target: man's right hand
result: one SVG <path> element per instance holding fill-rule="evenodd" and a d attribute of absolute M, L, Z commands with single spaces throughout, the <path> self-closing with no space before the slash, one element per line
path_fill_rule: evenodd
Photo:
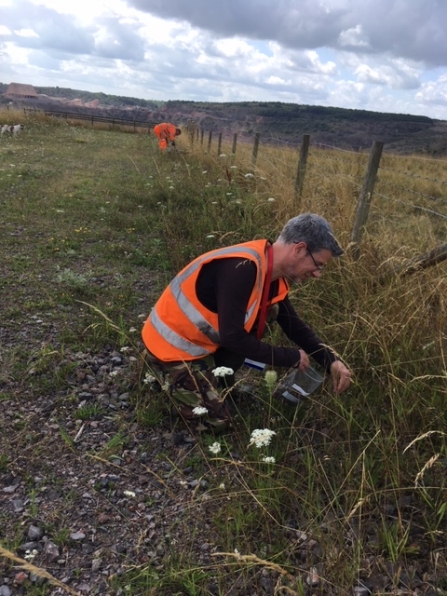
<path fill-rule="evenodd" d="M 299 361 L 294 367 L 303 372 L 309 367 L 310 363 L 307 353 L 300 349 L 299 352 L 300 356 L 300 360 Z"/>

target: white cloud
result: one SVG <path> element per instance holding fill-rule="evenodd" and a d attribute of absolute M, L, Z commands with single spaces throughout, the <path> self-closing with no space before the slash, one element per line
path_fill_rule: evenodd
<path fill-rule="evenodd" d="M 16 30 L 15 29 L 14 34 L 20 37 L 39 37 L 39 36 L 33 29 L 28 28 L 26 29 Z"/>
<path fill-rule="evenodd" d="M 344 47 L 346 46 L 350 46 L 354 48 L 364 48 L 369 47 L 369 43 L 367 39 L 364 34 L 362 25 L 359 24 L 355 26 L 341 32 L 338 39 L 340 46 Z"/>

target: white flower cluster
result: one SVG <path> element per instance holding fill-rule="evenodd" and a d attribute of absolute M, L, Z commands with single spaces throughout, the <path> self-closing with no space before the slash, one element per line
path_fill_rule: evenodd
<path fill-rule="evenodd" d="M 200 416 L 208 413 L 208 409 L 204 407 L 196 406 L 198 407 L 194 407 L 192 411 L 196 416 Z"/>
<path fill-rule="evenodd" d="M 258 448 L 264 447 L 269 445 L 273 436 L 277 433 L 269 429 L 256 429 L 252 432 L 250 442 L 248 446 L 254 445 Z"/>
<path fill-rule="evenodd" d="M 146 373 L 146 374 L 143 381 L 144 384 L 150 384 L 155 383 L 157 379 L 152 375 L 150 373 Z"/>
<path fill-rule="evenodd" d="M 219 454 L 221 451 L 221 447 L 220 443 L 216 441 L 211 445 L 208 448 L 211 453 L 215 455 Z"/>
<path fill-rule="evenodd" d="M 266 463 L 274 464 L 276 460 L 275 459 L 273 456 L 266 456 L 262 458 L 262 460 L 265 464 Z"/>
<path fill-rule="evenodd" d="M 212 371 L 215 377 L 224 377 L 228 375 L 233 375 L 234 373 L 233 369 L 228 367 L 222 366 L 216 368 Z"/>
<path fill-rule="evenodd" d="M 30 550 L 27 549 L 25 552 L 24 559 L 28 561 L 32 561 L 36 556 L 38 554 L 38 550 L 34 549 Z"/>

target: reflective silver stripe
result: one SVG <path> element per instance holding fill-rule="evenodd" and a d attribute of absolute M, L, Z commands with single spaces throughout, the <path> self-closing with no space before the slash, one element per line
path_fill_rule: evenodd
<path fill-rule="evenodd" d="M 184 294 L 179 287 L 180 292 L 176 296 L 173 289 L 173 294 L 177 301 L 179 307 L 183 313 L 197 329 L 212 341 L 213 343 L 218 344 L 220 339 L 218 330 L 209 323 L 196 308 L 187 298 L 185 294 Z"/>
<path fill-rule="evenodd" d="M 184 271 L 173 279 L 170 285 L 172 293 L 184 315 L 195 325 L 197 329 L 207 337 L 214 343 L 219 343 L 219 335 L 218 330 L 211 325 L 209 323 L 189 300 L 183 292 L 180 285 L 200 267 L 204 262 L 213 260 L 216 257 L 229 256 L 240 253 L 244 251 L 255 257 L 258 263 L 258 269 L 259 271 L 262 259 L 258 251 L 241 245 L 235 245 L 213 251 L 212 254 L 204 255 L 191 263 Z M 258 298 L 246 313 L 244 322 L 246 323 L 251 317 L 254 311 L 258 309 L 259 300 Z M 259 297 L 262 289 L 262 285 L 261 276 L 258 275 L 258 293 Z"/>
<path fill-rule="evenodd" d="M 212 353 L 212 352 L 194 344 L 180 336 L 165 324 L 159 317 L 155 307 L 151 312 L 149 319 L 156 331 L 169 343 L 174 347 L 183 351 L 193 357 L 205 357 Z"/>
<path fill-rule="evenodd" d="M 249 321 L 251 317 L 254 310 L 258 308 L 259 300 L 256 300 L 253 304 L 251 308 L 246 312 L 244 322 L 247 323 L 248 319 Z"/>

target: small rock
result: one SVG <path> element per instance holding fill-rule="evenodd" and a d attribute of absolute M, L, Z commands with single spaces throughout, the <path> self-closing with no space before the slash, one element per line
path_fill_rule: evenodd
<path fill-rule="evenodd" d="M 39 540 L 43 534 L 43 533 L 42 529 L 34 525 L 31 525 L 28 530 L 28 538 L 32 541 Z"/>
<path fill-rule="evenodd" d="M 367 587 L 365 585 L 359 584 L 361 585 L 356 586 L 353 588 L 353 592 L 354 596 L 367 596 L 371 594 L 371 590 Z"/>
<path fill-rule="evenodd" d="M 0 596 L 10 596 L 11 594 L 11 592 L 8 586 L 7 585 L 4 585 L 0 586 Z"/>
<path fill-rule="evenodd" d="M 314 587 L 318 585 L 320 581 L 320 580 L 317 569 L 314 566 L 309 572 L 309 573 L 306 579 L 306 582 L 309 586 Z"/>
<path fill-rule="evenodd" d="M 15 583 L 20 585 L 21 584 L 26 580 L 28 579 L 28 575 L 24 572 L 22 571 L 20 572 L 19 572 L 15 575 L 14 580 Z"/>
<path fill-rule="evenodd" d="M 28 551 L 37 550 L 38 548 L 38 543 L 33 541 L 34 542 L 27 542 L 19 546 L 18 549 L 19 551 L 24 552 Z"/>
<path fill-rule="evenodd" d="M 15 486 L 8 486 L 4 488 L 3 487 L 3 492 L 11 494 L 12 493 L 16 490 L 17 487 Z"/>
<path fill-rule="evenodd" d="M 24 504 L 23 500 L 19 499 L 14 499 L 13 498 L 12 503 L 14 510 L 14 512 L 19 513 L 23 511 L 24 511 Z"/>
<path fill-rule="evenodd" d="M 85 535 L 83 532 L 79 531 L 78 532 L 74 532 L 70 534 L 70 538 L 73 540 L 78 541 L 85 539 Z"/>
<path fill-rule="evenodd" d="M 43 551 L 44 553 L 45 554 L 49 556 L 50 560 L 56 559 L 59 555 L 59 547 L 54 543 L 48 540 L 45 544 Z"/>

